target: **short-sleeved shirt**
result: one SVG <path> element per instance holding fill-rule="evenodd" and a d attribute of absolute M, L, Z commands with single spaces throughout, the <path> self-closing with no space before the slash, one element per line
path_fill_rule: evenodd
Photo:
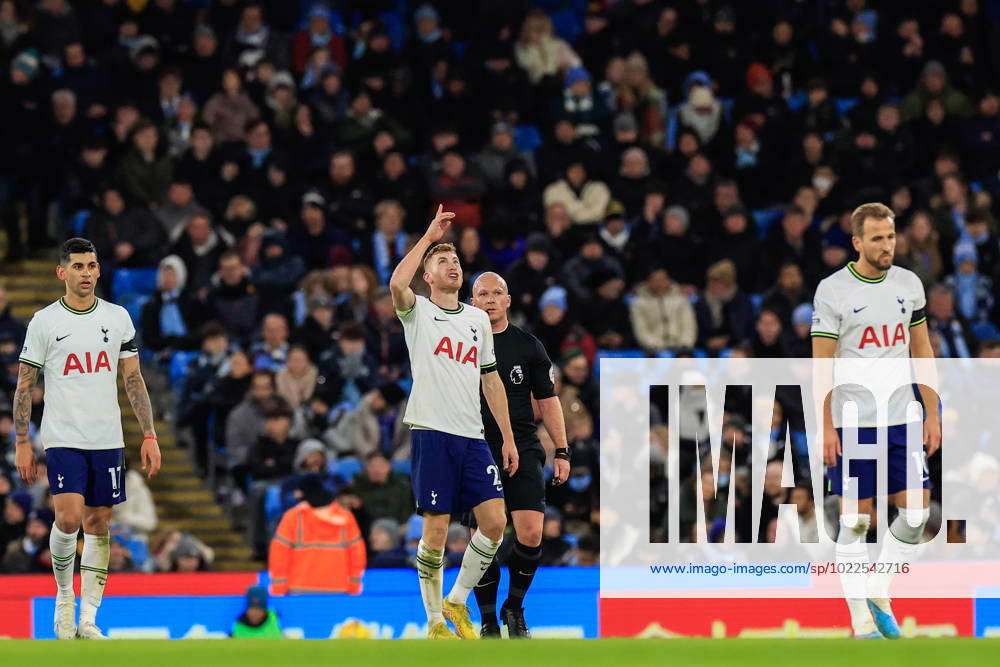
<path fill-rule="evenodd" d="M 118 399 L 117 376 L 119 359 L 135 356 L 138 351 L 135 341 L 136 332 L 130 317 L 124 308 L 97 298 L 92 307 L 83 311 L 72 309 L 61 299 L 36 312 L 28 325 L 25 341 L 19 357 L 20 362 L 42 369 L 45 386 L 45 401 L 40 433 L 44 448 L 61 447 L 95 450 L 122 448 L 124 444 Z"/>
<path fill-rule="evenodd" d="M 532 335 L 509 323 L 504 331 L 494 334 L 498 372 L 506 390 L 509 412 L 514 439 L 519 451 L 530 448 L 541 449 L 537 434 L 531 402 L 532 394 L 537 401 L 554 396 L 554 373 L 552 364 L 540 341 Z M 482 401 L 482 416 L 485 429 L 485 438 L 493 450 L 502 446 L 502 434 L 488 406 Z"/>
<path fill-rule="evenodd" d="M 484 429 L 480 411 L 480 375 L 496 370 L 493 336 L 487 314 L 478 308 L 460 303 L 457 309 L 443 309 L 424 296 L 416 296 L 413 306 L 405 312 L 396 311 L 402 323 L 411 363 L 413 382 L 403 421 L 415 428 L 431 429 L 454 435 L 472 438 L 484 438 Z"/>
<path fill-rule="evenodd" d="M 834 385 L 856 383 L 868 388 L 874 396 L 888 396 L 897 389 L 914 382 L 909 364 L 899 361 L 876 366 L 875 360 L 904 360 L 910 357 L 910 328 L 924 322 L 926 299 L 922 283 L 912 271 L 893 265 L 878 279 L 867 278 L 856 272 L 853 262 L 820 282 L 815 293 L 811 336 L 837 340 L 835 357 L 847 362 L 834 362 Z M 888 405 L 887 422 L 880 425 L 874 408 L 864 394 L 842 386 L 834 394 L 832 406 L 834 426 L 841 427 L 842 408 L 845 401 L 852 400 L 858 404 L 858 426 L 866 427 L 906 424 L 906 408 L 913 396 L 912 392 L 907 393 L 905 399 L 900 395 Z"/>

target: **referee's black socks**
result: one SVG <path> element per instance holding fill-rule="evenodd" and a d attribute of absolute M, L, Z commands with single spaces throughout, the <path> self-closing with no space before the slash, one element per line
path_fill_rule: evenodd
<path fill-rule="evenodd" d="M 508 598 L 504 605 L 510 608 L 520 609 L 527 591 L 531 584 L 539 563 L 541 552 L 541 546 L 528 547 L 516 540 L 507 559 L 510 581 Z"/>
<path fill-rule="evenodd" d="M 497 562 L 497 557 L 495 557 L 473 590 L 480 612 L 482 625 L 490 624 L 497 625 L 496 604 L 500 579 L 500 568 Z"/>

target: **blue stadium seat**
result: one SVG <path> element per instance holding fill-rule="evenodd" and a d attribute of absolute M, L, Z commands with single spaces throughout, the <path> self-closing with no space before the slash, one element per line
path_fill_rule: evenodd
<path fill-rule="evenodd" d="M 971 326 L 972 333 L 973 333 L 978 341 L 995 340 L 1000 339 L 1000 330 L 991 322 L 986 321 L 982 322 L 979 322 Z"/>
<path fill-rule="evenodd" d="M 170 361 L 169 372 L 170 383 L 172 387 L 177 388 L 183 379 L 186 377 L 190 363 L 199 356 L 199 351 L 175 351 Z"/>
<path fill-rule="evenodd" d="M 118 304 L 126 309 L 134 325 L 139 329 L 140 317 L 142 308 L 149 299 L 149 296 L 143 295 L 127 294 L 117 300 Z M 141 332 L 139 332 L 138 341 L 141 345 Z"/>
<path fill-rule="evenodd" d="M 70 227 L 74 236 L 79 237 L 85 236 L 84 235 L 86 224 L 92 213 L 88 210 L 81 210 L 74 214 L 70 223 Z"/>
<path fill-rule="evenodd" d="M 363 463 L 359 460 L 355 458 L 346 458 L 337 460 L 334 465 L 333 474 L 340 476 L 344 480 L 349 483 L 355 475 L 363 470 Z"/>
<path fill-rule="evenodd" d="M 782 218 L 784 211 L 780 208 L 770 208 L 768 209 L 758 209 L 752 211 L 752 215 L 757 226 L 759 237 L 763 239 L 766 235 L 771 226 L 777 223 Z"/>
<path fill-rule="evenodd" d="M 277 484 L 267 487 L 264 497 L 264 506 L 265 520 L 268 525 L 276 524 L 282 514 L 281 486 Z"/>
<path fill-rule="evenodd" d="M 720 349 L 718 356 L 720 358 L 728 358 L 731 356 L 732 350 L 731 348 L 725 348 L 721 350 Z"/>
<path fill-rule="evenodd" d="M 658 358 L 665 359 L 672 359 L 676 357 L 676 353 L 673 350 L 667 349 L 660 351 L 657 355 Z"/>
<path fill-rule="evenodd" d="M 804 92 L 792 94 L 788 99 L 787 102 L 790 109 L 793 113 L 805 106 L 808 101 L 808 94 Z"/>
<path fill-rule="evenodd" d="M 648 356 L 644 350 L 640 349 L 599 349 L 596 356 L 593 371 L 595 377 L 599 377 L 600 371 L 600 360 L 603 358 L 647 358 Z"/>
<path fill-rule="evenodd" d="M 381 12 L 379 16 L 385 26 L 385 30 L 389 37 L 394 50 L 398 51 L 404 46 L 406 31 L 405 20 L 402 14 L 396 11 Z"/>
<path fill-rule="evenodd" d="M 762 303 L 763 295 L 761 294 L 756 293 L 748 295 L 748 296 L 755 313 L 759 313 L 760 308 Z"/>
<path fill-rule="evenodd" d="M 839 115 L 843 116 L 853 108 L 858 105 L 860 101 L 859 98 L 836 98 L 836 103 Z"/>
<path fill-rule="evenodd" d="M 411 462 L 408 458 L 407 460 L 392 461 L 391 466 L 393 470 L 399 473 L 404 474 L 408 476 L 411 474 Z"/>
<path fill-rule="evenodd" d="M 581 18 L 579 14 L 571 10 L 564 10 L 560 11 L 554 11 L 549 14 L 552 21 L 554 33 L 558 36 L 572 44 L 582 32 L 583 28 Z"/>
<path fill-rule="evenodd" d="M 542 139 L 541 134 L 537 126 L 528 124 L 524 124 L 515 126 L 514 137 L 515 144 L 520 151 L 532 153 L 542 144 Z"/>
<path fill-rule="evenodd" d="M 120 268 L 115 271 L 112 286 L 112 294 L 114 299 L 119 300 L 128 295 L 151 295 L 156 289 L 157 268 Z"/>

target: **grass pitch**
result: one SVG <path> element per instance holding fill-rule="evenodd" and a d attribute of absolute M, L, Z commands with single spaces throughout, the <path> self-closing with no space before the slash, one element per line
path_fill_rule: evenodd
<path fill-rule="evenodd" d="M 312 641 L 308 640 L 127 640 L 104 642 L 10 641 L 0 642 L 0 664 L 39 667 L 45 665 L 102 666 L 115 664 L 145 667 L 251 667 L 257 665 L 348 665 L 352 666 L 471 665 L 478 667 L 525 667 L 532 665 L 551 667 L 591 665 L 653 665 L 749 667 L 780 665 L 850 667 L 865 664 L 903 665 L 910 667 L 996 664 L 1000 640 L 963 638 L 862 641 L 835 639 L 667 639 L 646 639 L 491 641 L 481 645 L 458 642 L 347 640 Z"/>

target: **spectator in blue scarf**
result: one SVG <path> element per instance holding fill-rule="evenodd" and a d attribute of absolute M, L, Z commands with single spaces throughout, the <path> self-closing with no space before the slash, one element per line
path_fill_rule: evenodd
<path fill-rule="evenodd" d="M 169 255 L 159 262 L 157 277 L 157 290 L 143 307 L 140 315 L 143 346 L 159 354 L 170 354 L 174 351 L 197 349 L 199 345 L 199 338 L 192 329 L 196 326 L 200 319 L 197 307 L 186 290 L 187 270 L 183 261 L 176 255 Z"/>

